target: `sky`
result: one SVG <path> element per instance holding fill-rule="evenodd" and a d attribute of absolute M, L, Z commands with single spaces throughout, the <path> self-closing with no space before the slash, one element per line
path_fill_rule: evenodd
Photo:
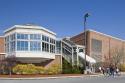
<path fill-rule="evenodd" d="M 31 23 L 42 26 L 48 29 L 53 31 L 53 32 L 57 33 L 57 37 L 63 37 L 70 36 L 70 37 L 78 34 L 84 31 L 83 22 L 83 18 L 85 13 L 87 12 L 91 15 L 87 18 L 87 29 L 91 29 L 107 34 L 123 39 L 125 39 L 125 0 L 0 0 L 0 35 L 2 35 L 4 30 L 13 26 L 14 25 Z"/>

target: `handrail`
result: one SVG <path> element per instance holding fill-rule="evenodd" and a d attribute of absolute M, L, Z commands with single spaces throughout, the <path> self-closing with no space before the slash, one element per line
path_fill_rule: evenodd
<path fill-rule="evenodd" d="M 72 60 L 71 56 L 68 55 L 63 53 L 62 55 L 70 64 Z"/>

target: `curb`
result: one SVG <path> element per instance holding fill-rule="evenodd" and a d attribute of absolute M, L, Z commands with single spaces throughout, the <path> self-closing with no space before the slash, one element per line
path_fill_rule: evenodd
<path fill-rule="evenodd" d="M 99 77 L 103 75 L 82 75 L 80 76 L 66 76 L 52 77 L 41 77 L 27 78 L 3 78 L 5 77 L 1 78 L 0 79 L 1 80 L 38 80 L 51 79 L 57 79 L 70 78 L 78 78 L 91 77 Z"/>

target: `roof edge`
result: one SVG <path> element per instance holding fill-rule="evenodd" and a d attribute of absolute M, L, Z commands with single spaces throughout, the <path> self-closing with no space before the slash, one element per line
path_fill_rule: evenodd
<path fill-rule="evenodd" d="M 4 36 L 0 36 L 1 37 L 6 37 Z"/>
<path fill-rule="evenodd" d="M 120 38 L 109 35 L 101 32 L 96 31 L 92 29 L 89 29 L 85 31 L 89 31 L 97 33 L 111 38 L 125 42 L 125 40 L 124 40 Z"/>
<path fill-rule="evenodd" d="M 8 31 L 12 30 L 12 29 L 19 27 L 21 28 L 21 27 L 28 27 L 28 26 L 25 25 L 15 25 L 5 30 L 4 31 L 5 34 Z M 47 29 L 41 26 L 34 26 L 34 27 L 37 27 L 36 29 L 40 29 L 48 32 L 54 35 L 56 35 L 56 33 L 54 33 L 53 31 L 50 31 L 49 29 Z M 29 26 L 29 27 L 32 27 L 32 26 Z M 35 28 L 34 29 L 35 29 Z"/>
<path fill-rule="evenodd" d="M 120 38 L 109 35 L 95 30 L 91 29 L 87 29 L 86 31 L 89 31 L 97 33 L 111 38 L 125 42 L 125 40 Z M 81 34 L 85 32 L 84 31 L 82 32 L 81 32 L 78 34 L 71 37 L 72 38 Z"/>

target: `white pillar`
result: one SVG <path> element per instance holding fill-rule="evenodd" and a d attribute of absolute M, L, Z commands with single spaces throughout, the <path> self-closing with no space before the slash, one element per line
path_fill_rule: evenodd
<path fill-rule="evenodd" d="M 74 65 L 74 61 L 73 50 L 73 46 L 72 48 L 72 66 Z"/>
<path fill-rule="evenodd" d="M 63 56 L 62 58 L 62 41 L 60 41 L 61 43 L 61 72 L 62 70 L 62 64 L 63 66 L 62 60 Z"/>
<path fill-rule="evenodd" d="M 79 50 L 77 46 L 76 50 L 77 54 L 77 67 L 79 64 L 79 59 L 78 54 Z"/>

